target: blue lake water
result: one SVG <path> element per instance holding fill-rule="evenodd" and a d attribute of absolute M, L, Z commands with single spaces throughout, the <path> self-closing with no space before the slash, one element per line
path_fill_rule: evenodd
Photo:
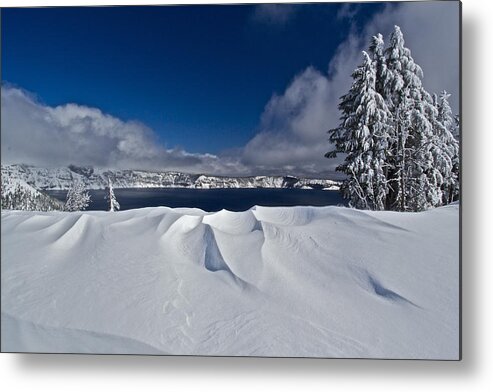
<path fill-rule="evenodd" d="M 348 205 L 338 191 L 333 191 L 294 189 L 268 189 L 264 188 L 246 189 L 198 189 L 168 188 L 150 189 L 134 188 L 132 189 L 114 189 L 115 195 L 123 210 L 147 207 L 165 206 L 174 208 L 179 207 L 188 207 L 197 208 L 210 212 L 226 209 L 232 211 L 244 211 L 255 205 L 268 206 L 315 206 Z M 88 210 L 108 210 L 108 203 L 105 199 L 106 194 L 105 190 L 90 190 L 91 200 Z M 47 191 L 47 193 L 65 202 L 67 191 Z"/>

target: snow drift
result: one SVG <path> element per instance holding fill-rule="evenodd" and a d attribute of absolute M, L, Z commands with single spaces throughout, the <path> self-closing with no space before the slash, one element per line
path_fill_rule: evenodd
<path fill-rule="evenodd" d="M 457 359 L 459 354 L 459 237 L 458 204 L 421 213 L 366 212 L 340 207 L 257 207 L 238 213 L 224 211 L 209 213 L 194 209 L 149 208 L 113 213 L 95 211 L 82 213 L 2 211 L 2 351 L 175 354 L 200 355 Z"/>

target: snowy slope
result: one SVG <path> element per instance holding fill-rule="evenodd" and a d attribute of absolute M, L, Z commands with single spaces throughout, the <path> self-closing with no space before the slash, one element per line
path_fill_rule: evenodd
<path fill-rule="evenodd" d="M 304 179 L 292 177 L 274 176 L 230 177 L 224 177 L 205 175 L 197 175 L 175 172 L 155 172 L 135 170 L 105 170 L 96 168 L 71 166 L 62 168 L 42 168 L 33 166 L 16 164 L 17 165 L 1 165 L 2 178 L 19 179 L 38 189 L 59 190 L 67 190 L 76 179 L 84 183 L 88 189 L 105 189 L 108 184 L 108 178 L 111 178 L 114 188 L 147 188 L 182 187 L 202 189 L 223 188 L 315 188 L 335 190 L 339 189 L 339 182 L 326 179 Z"/>
<path fill-rule="evenodd" d="M 254 208 L 248 211 L 207 213 L 194 209 L 149 208 L 119 212 L 38 213 L 18 211 L 2 211 L 2 350 L 8 351 L 143 353 L 279 356 L 409 358 L 457 359 L 459 354 L 459 242 L 458 205 L 452 205 L 421 213 L 367 212 L 338 207 L 320 207 Z"/>
<path fill-rule="evenodd" d="M 36 189 L 22 180 L 17 178 L 11 178 L 2 176 L 1 183 L 1 208 L 4 209 L 29 210 L 34 211 L 62 211 L 64 206 L 62 202 Z"/>

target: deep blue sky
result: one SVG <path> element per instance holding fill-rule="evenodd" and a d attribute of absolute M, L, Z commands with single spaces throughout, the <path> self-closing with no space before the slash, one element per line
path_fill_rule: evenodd
<path fill-rule="evenodd" d="M 2 80 L 32 92 L 43 102 L 51 106 L 72 102 L 98 108 L 105 112 L 125 120 L 134 119 L 149 125 L 169 147 L 182 147 L 191 152 L 216 152 L 245 144 L 254 134 L 265 105 L 274 92 L 282 93 L 294 76 L 311 64 L 324 72 L 338 45 L 346 38 L 351 26 L 360 27 L 383 5 L 379 4 L 363 4 L 354 18 L 337 18 L 341 4 L 305 5 L 292 13 L 288 24 L 255 17 L 255 6 L 196 6 L 65 8 L 2 9 Z"/>

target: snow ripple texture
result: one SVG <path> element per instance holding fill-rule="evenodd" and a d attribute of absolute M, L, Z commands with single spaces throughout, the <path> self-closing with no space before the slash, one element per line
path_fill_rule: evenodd
<path fill-rule="evenodd" d="M 255 207 L 247 211 L 207 213 L 196 209 L 147 208 L 120 212 L 48 212 L 2 211 L 2 299 L 2 350 L 7 351 L 123 353 L 203 355 L 457 359 L 459 339 L 458 278 L 459 274 L 458 205 L 452 205 L 423 213 L 368 212 L 336 207 Z"/>

